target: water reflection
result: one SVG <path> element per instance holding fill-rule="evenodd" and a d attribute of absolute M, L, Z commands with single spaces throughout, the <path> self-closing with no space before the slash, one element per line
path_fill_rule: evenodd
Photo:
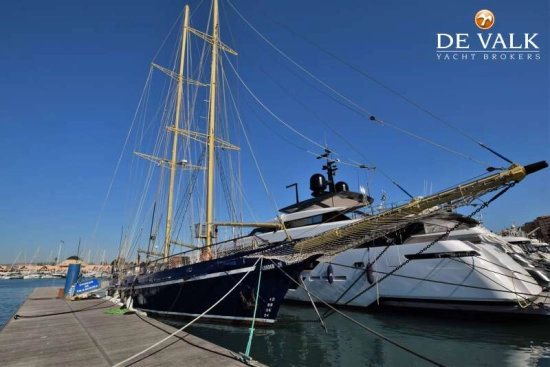
<path fill-rule="evenodd" d="M 351 317 L 391 339 L 429 358 L 449 366 L 550 366 L 550 356 L 549 323 L 508 321 L 473 320 L 456 317 L 449 318 L 399 314 L 370 314 L 346 310 Z M 338 315 L 333 315 L 327 319 L 328 334 L 318 322 L 313 322 L 315 315 L 311 308 L 284 304 L 280 311 L 280 317 L 276 325 L 269 329 L 256 329 L 251 352 L 252 358 L 271 366 L 430 366 L 430 364 L 388 343 Z M 248 328 L 203 324 L 190 327 L 188 332 L 237 352 L 245 350 L 248 337 Z"/>

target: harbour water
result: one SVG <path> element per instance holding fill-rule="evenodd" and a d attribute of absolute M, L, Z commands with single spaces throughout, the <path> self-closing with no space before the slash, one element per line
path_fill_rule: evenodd
<path fill-rule="evenodd" d="M 393 314 L 368 314 L 356 311 L 344 310 L 355 320 L 416 352 L 447 366 L 550 366 L 550 322 L 497 322 L 475 319 L 431 317 L 415 315 Z M 278 322 L 273 328 L 257 328 L 252 343 L 251 354 L 254 359 L 271 366 L 429 366 L 430 364 L 396 347 L 337 315 L 327 318 L 328 333 L 317 322 L 313 322 L 315 314 L 311 308 L 292 305 L 283 305 Z M 63 287 L 64 279 L 38 279 L 34 280 L 0 280 L 0 328 L 4 325 L 35 287 Z M 187 331 L 236 352 L 244 352 L 248 339 L 248 328 L 205 324 L 191 326 Z"/>
<path fill-rule="evenodd" d="M 24 279 L 0 280 L 0 329 L 4 327 L 4 326 L 18 309 L 34 288 L 41 287 L 63 287 L 65 283 L 65 279 L 53 279 Z"/>
<path fill-rule="evenodd" d="M 363 312 L 345 310 L 346 314 L 368 327 L 428 358 L 447 366 L 550 366 L 550 322 L 545 325 L 521 322 L 497 323 L 468 319 L 447 318 L 397 314 L 367 314 Z M 340 316 L 334 315 L 327 319 L 327 333 L 318 322 L 311 322 L 315 317 L 314 310 L 305 306 L 284 305 L 280 312 L 280 323 L 272 329 L 257 329 L 250 354 L 256 359 L 271 366 L 426 366 L 432 365 L 386 342 Z M 244 351 L 248 338 L 248 329 L 228 326 L 198 325 L 187 330 L 191 333 L 234 351 Z"/>

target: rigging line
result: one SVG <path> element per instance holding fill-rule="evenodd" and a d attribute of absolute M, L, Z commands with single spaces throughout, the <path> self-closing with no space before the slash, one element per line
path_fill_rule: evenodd
<path fill-rule="evenodd" d="M 245 88 L 251 95 L 269 114 L 286 127 L 304 139 L 318 147 L 324 149 L 324 145 L 318 143 L 309 138 L 292 127 L 279 117 L 266 106 L 253 92 L 244 81 L 234 67 L 226 54 L 225 56 L 229 63 L 233 71 L 239 80 Z"/>
<path fill-rule="evenodd" d="M 480 174 L 472 177 L 473 178 L 466 179 L 452 186 L 448 186 L 445 188 L 439 190 L 438 192 L 443 192 L 450 189 L 455 188 L 461 185 L 478 179 L 484 176 L 487 176 L 491 174 L 488 172 L 484 172 Z"/>
<path fill-rule="evenodd" d="M 382 277 L 382 278 L 359 293 L 354 297 L 346 302 L 344 305 L 348 304 L 362 295 L 383 281 L 409 263 L 412 260 L 408 259 L 396 267 L 391 271 Z M 471 213 L 467 218 L 471 218 L 475 215 L 480 211 L 485 208 L 491 203 L 516 184 L 509 184 L 505 188 L 495 195 L 489 200 L 482 205 Z M 415 254 L 421 254 L 423 253 L 435 244 L 440 241 L 444 238 L 449 235 L 449 233 L 457 229 L 461 224 L 460 222 L 454 226 L 441 235 L 419 251 Z"/>
<path fill-rule="evenodd" d="M 281 134 L 268 124 L 259 113 L 252 108 L 252 105 L 248 104 L 249 107 L 252 112 L 260 122 L 274 134 L 279 137 L 279 138 L 300 151 L 304 151 L 309 152 L 300 146 L 296 143 L 288 139 L 283 135 Z M 312 152 L 311 154 L 318 155 Z"/>
<path fill-rule="evenodd" d="M 241 115 L 236 107 L 236 103 L 231 88 L 228 88 L 231 99 L 235 108 L 235 112 L 243 133 L 250 152 L 264 188 L 274 207 L 276 212 L 278 208 L 275 198 L 271 193 L 266 182 L 262 173 L 256 156 L 253 149 L 248 135 L 242 121 Z M 243 84 L 250 93 L 250 91 L 246 85 L 237 73 L 226 54 L 224 53 L 231 67 Z M 225 79 L 226 75 L 222 63 L 222 74 Z"/>
<path fill-rule="evenodd" d="M 171 111 L 173 110 L 176 100 L 176 98 L 166 98 L 160 119 L 163 124 L 160 126 L 168 125 L 170 124 L 171 116 Z M 154 176 L 155 166 L 150 164 L 139 205 L 138 205 L 137 211 L 139 214 L 142 210 L 146 194 Z M 164 144 L 164 140 L 170 135 L 161 128 L 157 132 L 157 138 L 155 142 L 155 146 L 152 154 L 159 155 L 160 149 L 164 146 L 165 150 L 162 156 L 166 156 L 167 152 L 168 146 Z M 168 87 L 165 82 L 163 88 L 167 88 L 166 95 L 168 97 L 173 94 L 171 92 L 175 87 L 175 83 L 168 83 Z M 174 48 L 172 57 L 174 60 L 174 65 L 177 61 L 176 53 L 177 55 L 178 48 Z M 161 170 L 158 180 L 162 182 L 165 173 Z M 139 216 L 135 216 L 134 223 L 134 229 L 138 224 L 139 220 Z M 161 109 L 160 107 L 151 121 L 154 121 Z M 157 195 L 160 193 L 162 185 L 159 185 L 157 191 Z M 140 146 L 143 142 L 143 134 L 140 139 Z"/>
<path fill-rule="evenodd" d="M 233 5 L 229 0 L 227 1 L 233 9 L 246 24 L 261 38 L 268 44 L 289 61 L 309 76 L 328 89 L 349 103 L 366 112 L 370 115 L 373 115 L 369 111 L 359 106 L 349 99 L 334 89 L 317 77 L 293 60 L 264 36 L 246 19 L 242 15 Z"/>
<path fill-rule="evenodd" d="M 299 103 L 304 109 L 313 115 L 316 119 L 322 123 L 327 127 L 347 145 L 362 157 L 368 161 L 371 165 L 375 165 L 371 160 L 367 159 L 359 149 L 354 146 L 354 145 L 335 129 L 325 120 L 320 117 L 315 111 L 310 108 L 304 103 L 297 98 L 296 95 L 291 93 L 288 88 L 284 87 L 278 80 L 274 78 L 269 74 L 260 66 L 259 69 L 263 73 L 271 80 L 281 89 L 286 93 L 293 97 L 295 101 Z M 331 151 L 332 153 L 337 154 L 337 152 Z M 286 69 L 293 73 L 290 69 Z M 344 164 L 344 162 L 338 162 Z"/>
<path fill-rule="evenodd" d="M 165 38 L 159 47 L 152 60 L 153 62 L 156 59 L 164 45 L 174 30 L 174 28 L 178 25 L 180 20 L 183 16 L 184 12 L 184 9 L 182 9 L 179 14 L 177 18 L 168 32 Z M 199 5 L 198 4 L 195 12 L 197 12 L 203 1 L 203 0 L 193 0 L 195 1 L 191 1 L 187 4 L 190 6 L 197 2 L 198 1 Z"/>
<path fill-rule="evenodd" d="M 135 213 L 140 213 L 142 212 L 146 197 L 146 194 L 151 184 L 154 174 L 155 168 L 156 168 L 154 164 L 150 164 L 148 167 L 147 173 L 142 173 L 142 175 L 145 175 L 144 182 L 144 186 L 142 191 L 141 197 L 138 201 L 137 207 L 132 211 Z M 157 133 L 157 139 L 155 142 L 155 146 L 153 150 L 153 154 L 158 154 L 162 145 L 166 134 L 162 134 L 161 128 Z M 130 237 L 134 236 L 138 226 L 140 219 L 139 215 L 135 215 L 134 218 L 133 225 L 131 226 Z M 163 109 L 162 108 L 163 112 L 161 116 L 161 121 L 164 121 L 166 118 L 166 113 L 170 108 L 169 101 L 167 100 Z M 143 130 L 142 135 L 139 141 L 139 147 L 143 142 Z M 139 161 L 139 159 L 132 155 L 133 160 L 131 161 L 135 162 L 134 159 Z M 153 118 L 156 118 L 160 110 L 160 107 L 157 112 Z M 157 195 L 160 191 L 161 185 L 159 185 L 157 191 Z M 158 179 L 162 181 L 162 172 Z M 136 172 L 136 181 L 138 174 L 141 172 Z M 166 82 L 164 86 L 166 89 Z M 137 195 L 137 189 L 135 194 Z M 166 93 L 170 93 L 169 91 Z"/>
<path fill-rule="evenodd" d="M 220 178 L 225 181 L 226 187 L 223 189 L 226 190 L 226 196 L 231 202 L 231 211 L 229 212 L 232 222 L 237 222 L 239 217 L 239 205 L 235 183 L 242 180 L 240 172 L 237 163 L 241 160 L 239 155 L 228 154 L 224 156 L 226 160 L 227 172 L 226 178 Z M 236 119 L 235 112 L 237 108 L 233 109 L 231 107 L 230 100 L 231 96 L 227 95 L 231 92 L 228 83 L 223 66 L 223 63 L 220 63 L 222 76 L 220 86 L 222 91 L 221 96 L 221 100 L 223 100 L 223 107 L 224 117 L 223 119 L 226 123 L 222 126 L 225 130 L 224 133 L 226 134 L 225 141 L 231 141 L 231 127 L 228 121 Z M 241 235 L 243 228 L 237 227 L 232 227 L 233 236 L 237 231 Z M 220 157 L 219 164 L 222 165 L 221 155 Z M 220 173 L 225 175 L 225 171 Z M 220 170 L 224 170 L 220 166 Z"/>
<path fill-rule="evenodd" d="M 468 286 L 458 283 L 446 282 L 428 279 L 426 278 L 421 278 L 404 275 L 393 274 L 392 276 L 407 278 L 444 284 L 461 286 L 468 287 L 473 287 L 481 289 L 490 290 L 496 290 L 491 288 L 486 288 L 474 286 Z M 477 264 L 476 268 L 488 271 L 489 272 L 509 278 L 514 279 L 518 279 L 517 276 L 510 275 L 479 266 Z M 327 264 L 331 264 L 345 268 L 354 269 L 358 270 L 361 269 L 353 266 L 332 262 L 327 262 Z M 526 283 L 534 285 L 538 285 L 538 283 L 519 279 Z M 526 275 L 507 268 L 506 269 L 514 273 L 518 273 L 522 275 Z M 386 272 L 373 270 L 381 274 L 386 274 Z M 478 260 L 488 261 L 483 258 L 477 257 Z M 395 245 L 398 246 L 403 246 L 401 245 Z M 445 259 L 444 257 L 440 259 Z"/>
<path fill-rule="evenodd" d="M 497 285 L 501 287 L 508 292 L 511 293 L 515 294 L 518 298 L 523 298 L 524 301 L 534 304 L 535 303 L 531 301 L 527 298 L 521 295 L 526 293 L 522 293 L 514 292 L 498 282 L 490 278 L 478 270 L 477 270 L 475 265 L 473 264 L 469 264 L 462 260 L 459 260 L 454 258 L 450 258 L 451 260 L 462 263 L 470 268 Z M 513 281 L 512 284 L 514 284 Z"/>
<path fill-rule="evenodd" d="M 488 168 L 490 165 L 472 157 L 454 150 L 436 142 L 418 135 L 394 125 L 379 119 L 371 115 L 370 120 L 373 121 L 378 122 L 381 126 L 385 125 L 400 132 L 415 138 L 429 144 L 461 157 L 467 159 L 471 161 L 479 164 Z"/>
<path fill-rule="evenodd" d="M 298 78 L 335 102 L 355 113 L 362 117 L 365 117 L 361 112 L 346 104 L 320 89 L 319 88 L 303 78 L 292 70 L 284 65 L 283 65 L 287 70 Z M 394 185 L 404 192 L 407 196 L 412 197 L 406 190 L 395 181 L 392 177 L 379 167 L 375 163 L 369 159 L 360 151 L 353 146 L 348 144 L 351 148 L 353 150 L 372 165 L 377 167 L 377 168 L 382 174 L 387 179 Z M 340 134 L 333 130 L 329 125 L 325 123 L 326 127 L 327 126 L 341 138 L 345 142 L 347 141 L 341 137 Z M 315 112 L 311 112 L 305 105 L 301 105 L 308 111 L 316 116 Z M 317 117 L 320 121 L 324 123 L 324 121 Z M 280 86 L 282 87 L 284 91 L 284 87 Z M 298 101 L 300 104 L 302 103 Z"/>
<path fill-rule="evenodd" d="M 303 39 L 308 43 L 360 74 L 408 103 L 435 119 L 441 122 L 460 133 L 462 135 L 476 144 L 483 144 L 474 139 L 473 137 L 449 122 L 438 116 L 407 97 L 368 74 L 364 71 L 335 54 L 322 47 L 314 42 L 306 36 L 295 31 L 286 25 L 275 20 L 267 15 L 274 23 L 286 29 L 291 33 Z"/>
<path fill-rule="evenodd" d="M 138 103 L 138 108 L 135 113 L 129 130 L 127 134 L 118 160 L 105 197 L 102 204 L 99 217 L 94 228 L 92 235 L 92 244 L 93 242 L 98 228 L 101 221 L 102 217 L 106 204 L 111 192 L 114 182 L 122 161 L 126 147 L 131 135 L 136 119 L 139 110 L 139 106 L 142 104 L 144 95 L 151 78 L 153 68 L 150 68 L 149 74 L 141 95 L 140 99 Z"/>
<path fill-rule="evenodd" d="M 259 275 L 258 279 L 257 292 L 255 302 L 254 310 L 251 327 L 249 328 L 250 332 L 246 349 L 245 354 L 248 358 L 250 355 L 250 351 L 252 344 L 252 340 L 254 332 L 254 328 L 256 317 L 258 302 L 259 297 L 260 299 L 260 289 L 262 274 L 263 257 L 259 258 L 261 259 L 259 269 Z"/>
<path fill-rule="evenodd" d="M 370 111 L 351 100 L 321 80 L 292 59 L 260 33 L 233 5 L 229 0 L 227 1 L 233 9 L 244 22 L 261 38 L 274 49 L 290 62 L 320 84 L 353 106 L 369 115 L 371 121 L 375 120 L 381 123 L 383 121 L 374 118 L 374 114 Z M 449 148 L 445 148 L 441 145 L 434 142 L 426 138 L 422 138 L 423 141 L 450 152 L 466 158 L 474 162 L 489 168 L 489 165 L 480 161 L 457 152 Z M 418 138 L 420 137 L 405 130 L 397 128 L 388 123 L 384 122 L 384 124 L 394 129 L 398 129 L 402 132 L 405 132 L 411 136 Z M 365 117 L 357 111 L 362 117 Z"/>
<path fill-rule="evenodd" d="M 180 223 L 176 233 L 176 238 L 178 238 L 180 233 L 183 226 L 183 219 L 189 207 L 191 200 L 192 196 L 192 192 L 196 185 L 199 173 L 199 170 L 194 170 L 189 178 L 186 191 L 177 208 L 174 218 L 183 218 L 180 220 L 176 220 Z M 206 153 L 206 148 L 203 148 L 200 156 L 197 163 L 201 167 L 205 159 Z"/>
<path fill-rule="evenodd" d="M 448 282 L 430 279 L 417 277 L 398 274 L 394 274 L 391 276 L 402 278 L 416 280 L 423 282 L 427 282 L 454 286 L 474 289 L 485 290 L 495 292 L 507 293 L 514 294 L 519 294 L 513 291 L 505 289 L 497 289 L 486 287 L 477 286 L 458 283 Z M 387 274 L 387 272 L 375 271 L 380 274 Z M 527 294 L 526 292 L 522 294 Z"/>
<path fill-rule="evenodd" d="M 230 221 L 237 221 L 236 207 L 233 200 L 228 183 L 229 180 L 227 178 L 224 170 L 224 166 L 218 151 L 217 150 L 215 154 L 218 171 L 219 172 L 222 189 L 226 198 L 226 208 L 229 215 Z"/>
<path fill-rule="evenodd" d="M 156 59 L 164 45 L 172 33 L 174 29 L 178 24 L 184 13 L 184 10 L 182 9 L 179 14 L 177 18 L 168 32 L 163 41 L 159 47 L 152 60 L 153 62 Z"/>
<path fill-rule="evenodd" d="M 248 275 L 256 266 L 262 257 L 260 257 L 255 262 L 252 269 L 245 273 L 241 279 L 223 296 L 210 307 L 201 314 L 188 323 L 165 338 L 145 349 L 122 361 L 114 365 L 113 367 L 119 367 L 139 356 L 154 348 L 184 330 L 206 314 L 220 303 L 240 285 Z"/>
<path fill-rule="evenodd" d="M 333 311 L 333 313 L 337 313 L 343 317 L 367 331 L 376 336 L 405 351 L 410 353 L 424 360 L 437 366 L 444 367 L 444 365 L 420 354 L 407 347 L 396 342 L 356 320 L 342 312 L 337 309 L 320 298 L 320 297 L 304 288 L 307 293 L 311 296 L 315 298 Z M 280 267 L 276 262 L 271 259 L 269 259 L 275 266 L 279 270 L 294 283 L 303 288 L 297 281 Z"/>
<path fill-rule="evenodd" d="M 353 287 L 363 276 L 367 271 L 367 270 L 366 266 L 365 268 L 359 275 L 355 281 L 342 293 L 334 303 L 338 303 Z M 387 245 L 376 257 L 370 265 L 374 265 L 379 258 L 387 251 L 390 246 L 391 245 Z M 325 319 L 333 313 L 334 312 L 328 311 L 323 315 L 323 319 Z M 373 251 L 376 247 L 372 247 Z M 332 262 L 329 262 L 329 264 L 333 264 Z M 337 265 L 340 265 L 335 263 L 333 263 Z M 371 248 L 370 246 L 369 249 Z"/>
<path fill-rule="evenodd" d="M 509 270 L 522 275 L 527 275 L 516 271 L 514 271 L 507 267 L 497 263 L 491 261 L 484 258 L 478 258 L 497 267 L 498 267 Z M 495 271 L 490 270 L 486 268 L 484 268 L 478 265 L 477 268 L 479 268 L 485 270 L 491 271 L 494 273 L 506 276 L 507 277 L 513 278 L 515 277 L 499 273 Z M 525 280 L 521 280 L 524 282 L 535 285 L 538 285 L 538 283 Z"/>

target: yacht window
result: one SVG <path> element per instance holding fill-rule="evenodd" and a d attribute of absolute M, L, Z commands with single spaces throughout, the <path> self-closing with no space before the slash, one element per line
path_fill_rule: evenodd
<path fill-rule="evenodd" d="M 302 218 L 286 222 L 285 223 L 286 228 L 294 228 L 306 226 L 321 223 L 322 221 L 322 215 L 318 215 L 312 217 L 306 218 Z"/>
<path fill-rule="evenodd" d="M 410 244 L 427 242 L 431 242 L 437 240 L 440 236 L 441 238 L 441 233 L 439 234 L 420 236 L 412 236 L 405 240 L 403 244 Z M 448 235 L 444 235 L 440 240 L 441 241 L 446 240 L 448 239 Z"/>
<path fill-rule="evenodd" d="M 472 237 L 458 238 L 458 240 L 463 241 L 472 242 L 470 243 L 477 244 L 481 244 L 482 241 L 481 240 L 478 236 L 474 236 Z"/>
<path fill-rule="evenodd" d="M 525 251 L 531 253 L 536 251 L 533 245 L 528 241 L 509 241 L 511 244 L 518 245 Z"/>
<path fill-rule="evenodd" d="M 294 228 L 312 225 L 315 225 L 323 223 L 336 222 L 340 221 L 349 220 L 350 218 L 343 214 L 334 212 L 329 213 L 321 214 L 310 217 L 298 219 L 286 222 L 285 223 L 286 228 Z"/>

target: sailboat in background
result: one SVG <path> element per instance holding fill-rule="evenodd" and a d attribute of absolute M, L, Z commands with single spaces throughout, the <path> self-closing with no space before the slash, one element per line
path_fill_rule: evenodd
<path fill-rule="evenodd" d="M 219 90 L 227 80 L 219 75 L 218 68 L 222 63 L 218 52 L 237 53 L 220 41 L 218 1 L 214 0 L 212 8 L 212 34 L 208 35 L 189 26 L 189 6 L 185 10 L 178 73 L 153 63 L 154 68 L 159 69 L 174 80 L 176 97 L 168 99 L 162 111 L 174 109 L 174 115 L 158 135 L 163 139 L 154 143 L 159 152 L 167 153 L 170 148 L 159 148 L 171 136 L 171 158 L 135 152 L 150 163 L 146 187 L 150 185 L 153 171 L 158 167 L 169 172 L 168 184 L 165 185 L 159 173 L 159 189 L 155 191 L 155 202 L 152 206 L 152 219 L 148 249 L 138 251 L 137 266 L 124 266 L 125 258 L 117 264 L 118 272 L 109 291 L 111 295 L 117 293 L 134 307 L 150 314 L 165 317 L 197 317 L 216 322 L 255 322 L 268 325 L 275 322 L 279 308 L 289 288 L 304 269 L 315 267 L 319 261 L 328 261 L 344 251 L 360 246 L 387 233 L 396 231 L 437 211 L 466 205 L 483 195 L 499 189 L 505 190 L 528 175 L 548 166 L 545 161 L 524 167 L 516 164 L 500 172 L 378 213 L 351 220 L 342 215 L 340 220 L 326 220 L 333 217 L 322 200 L 341 201 L 355 210 L 371 200 L 363 193 L 350 193 L 347 186 L 331 184 L 329 192 L 321 185 L 314 200 L 288 207 L 286 214 L 266 223 L 243 223 L 239 221 L 215 222 L 214 203 L 215 171 L 224 175 L 224 165 L 215 165 L 220 151 L 235 151 L 239 148 L 217 135 L 217 125 L 220 114 L 217 109 Z M 181 206 L 174 210 L 177 174 L 181 170 L 190 170 L 189 186 L 184 195 L 184 200 L 196 193 L 195 186 L 199 172 L 204 172 L 205 191 L 204 208 L 199 214 L 203 219 L 195 226 L 195 243 L 180 241 L 177 234 L 181 228 L 175 225 L 175 218 L 187 212 Z M 191 34 L 211 45 L 210 83 L 206 84 L 184 74 L 188 52 L 187 41 Z M 183 103 L 184 86 L 209 87 L 206 133 L 192 130 L 187 118 L 199 109 L 196 95 L 191 95 L 186 87 L 189 103 Z M 206 166 L 191 164 L 192 157 L 178 157 L 180 139 L 184 140 L 185 151 L 190 153 L 190 143 L 206 146 L 199 155 Z M 228 238 L 218 239 L 218 227 L 253 228 L 247 236 L 234 231 Z M 311 223 L 307 231 L 297 231 L 290 226 L 309 216 L 320 218 L 321 222 Z M 159 196 L 166 197 L 166 215 L 155 219 L 156 201 Z M 162 254 L 155 250 L 161 221 L 165 223 Z M 178 254 L 170 254 L 172 245 L 187 247 L 191 250 Z M 202 77 L 203 53 L 197 74 Z M 143 208 L 145 196 L 140 198 L 139 208 Z M 146 261 L 141 262 L 139 254 L 146 254 Z M 138 242 L 126 239 L 126 246 Z"/>

